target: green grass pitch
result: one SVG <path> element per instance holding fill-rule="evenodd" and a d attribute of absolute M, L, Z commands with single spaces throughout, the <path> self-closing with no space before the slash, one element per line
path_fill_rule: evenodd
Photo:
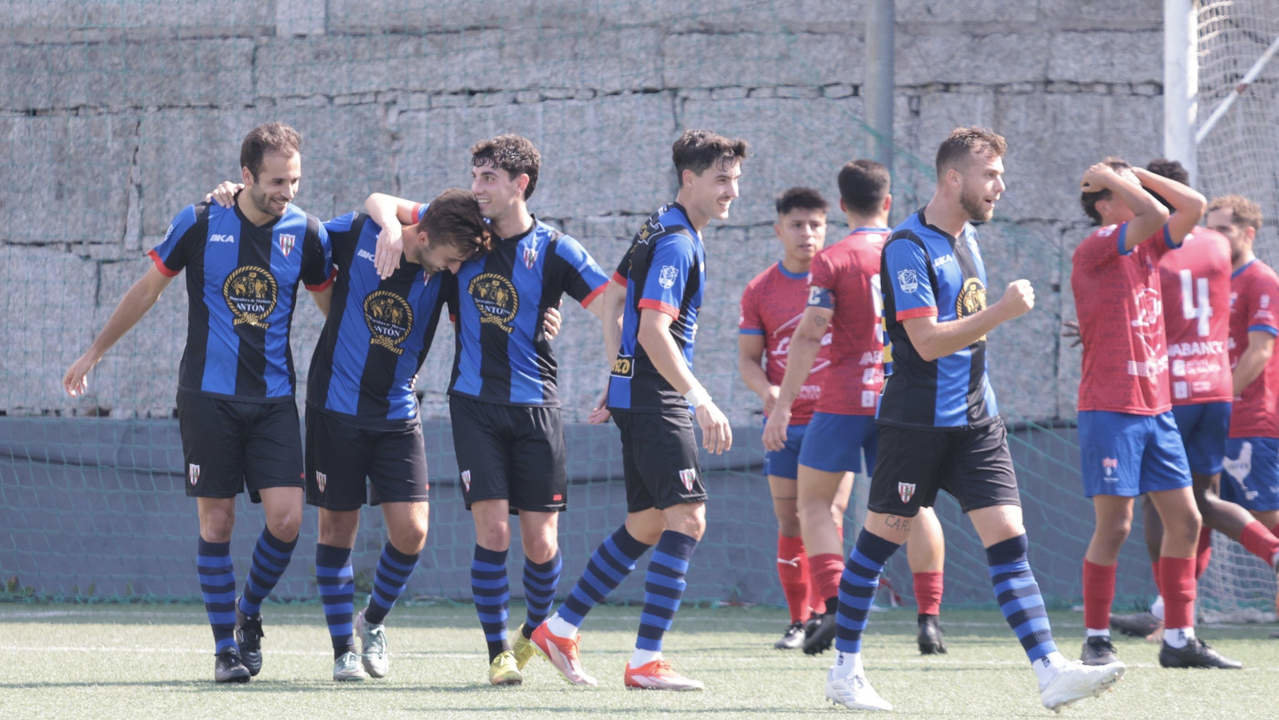
<path fill-rule="evenodd" d="M 257 718 L 314 720 L 335 717 L 377 720 L 396 718 L 793 718 L 848 714 L 823 701 L 823 680 L 832 653 L 817 657 L 771 649 L 786 620 L 776 608 L 683 608 L 665 643 L 666 656 L 682 671 L 707 683 L 705 693 L 663 693 L 624 690 L 621 679 L 639 617 L 637 607 L 602 607 L 590 614 L 583 635 L 583 665 L 601 681 L 598 689 L 570 688 L 541 657 L 532 662 L 520 687 L 489 687 L 482 641 L 471 606 L 451 604 L 399 606 L 388 620 L 393 669 L 387 679 L 340 685 L 330 682 L 331 655 L 319 605 L 268 605 L 264 610 L 264 670 L 249 685 L 217 686 L 212 682 L 211 636 L 200 605 L 113 605 L 5 604 L 0 605 L 0 712 L 12 718 L 127 718 L 131 719 Z M 901 717 L 1004 718 L 1052 716 L 1040 706 L 1033 675 L 997 610 L 942 610 L 950 654 L 924 658 L 914 648 L 914 612 L 901 609 L 874 614 L 863 648 L 870 678 Z M 1064 710 L 1077 718 L 1172 719 L 1272 717 L 1279 684 L 1279 640 L 1269 638 L 1273 625 L 1202 627 L 1199 634 L 1224 653 L 1246 663 L 1243 672 L 1160 670 L 1154 645 L 1135 639 L 1115 638 L 1129 672 L 1113 691 Z M 1081 641 L 1080 615 L 1060 610 L 1052 613 L 1058 640 L 1068 657 L 1077 654 Z M 513 607 L 513 627 L 523 615 L 523 607 Z"/>

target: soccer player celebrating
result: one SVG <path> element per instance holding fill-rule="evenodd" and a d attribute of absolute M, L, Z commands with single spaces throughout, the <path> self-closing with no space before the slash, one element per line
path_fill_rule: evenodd
<path fill-rule="evenodd" d="M 706 259 L 701 232 L 711 219 L 726 219 L 737 190 L 747 143 L 700 130 L 686 130 L 673 145 L 673 161 L 681 184 L 675 201 L 655 211 L 635 235 L 614 279 L 627 285 L 621 342 L 608 387 L 608 406 L 621 434 L 627 501 L 626 522 L 597 548 L 583 574 L 555 614 L 533 633 L 533 641 L 571 684 L 595 685 L 595 680 L 584 672 L 578 657 L 578 630 L 586 614 L 626 577 L 645 550 L 657 545 L 646 574 L 645 601 L 634 651 L 624 673 L 625 687 L 673 690 L 701 690 L 704 684 L 675 672 L 662 655 L 662 641 L 680 605 L 691 556 L 704 531 L 706 498 L 692 423 L 694 416 L 702 431 L 703 446 L 712 453 L 722 453 L 731 447 L 731 426 L 692 371 L 694 341 L 706 284 Z"/>
<path fill-rule="evenodd" d="M 471 147 L 472 189 L 496 237 L 491 253 L 464 263 L 458 271 L 457 347 L 449 395 L 454 445 L 466 505 L 472 512 L 477 536 L 470 576 L 476 610 L 488 644 L 490 682 L 496 685 L 520 684 L 523 668 L 536 652 L 529 639 L 551 607 L 562 567 L 557 538 L 558 513 L 566 508 L 567 488 L 563 431 L 556 381 L 557 364 L 542 323 L 543 313 L 567 293 L 602 319 L 604 305 L 592 302 L 605 290 L 609 279 L 575 239 L 534 218 L 526 205 L 536 186 L 541 156 L 529 139 L 514 135 L 501 135 Z M 525 558 L 523 580 L 528 612 L 513 648 L 507 636 L 509 589 L 506 570 L 510 514 L 518 514 Z M 384 229 L 378 252 L 380 272 L 395 268 L 398 256 L 386 262 L 384 250 L 401 247 L 397 219 L 417 222 L 422 209 L 405 200 L 375 193 L 365 204 L 369 214 Z M 604 322 L 606 345 L 616 342 L 617 324 Z"/>
<path fill-rule="evenodd" d="M 1117 659 L 1108 638 L 1119 550 L 1130 529 L 1134 496 L 1145 493 L 1160 515 L 1164 528 L 1158 565 L 1158 584 L 1164 595 L 1166 625 L 1159 660 L 1165 667 L 1237 667 L 1194 636 L 1195 562 L 1201 519 L 1194 502 L 1189 463 L 1172 412 L 1159 269 L 1160 260 L 1189 234 L 1203 213 L 1204 198 L 1185 185 L 1113 158 L 1091 166 L 1083 176 L 1081 202 L 1088 217 L 1101 226 L 1082 242 L 1073 255 L 1071 281 L 1078 313 L 1083 362 L 1078 404 L 1082 475 L 1085 493 L 1093 502 L 1097 522 L 1082 565 L 1086 636 L 1082 656 L 1087 662 L 1109 668 Z M 1171 215 L 1147 190 L 1165 199 L 1173 208 Z"/>
<path fill-rule="evenodd" d="M 215 642 L 215 681 L 246 682 L 262 668 L 260 607 L 290 563 L 302 517 L 303 460 L 294 395 L 294 376 L 289 337 L 298 282 L 317 292 L 329 287 L 332 256 L 327 235 L 318 220 L 291 204 L 301 181 L 301 137 L 295 129 L 276 122 L 255 127 L 243 140 L 240 157 L 244 187 L 232 209 L 205 202 L 186 207 L 174 218 L 163 241 L 148 253 L 155 265 L 127 292 L 92 345 L 67 371 L 62 384 L 73 397 L 86 391 L 86 376 L 111 346 L 140 320 L 175 276 L 186 267 L 189 308 L 187 340 L 179 372 L 177 405 L 186 471 L 186 494 L 196 497 L 199 526 L 197 566 L 202 594 Z M 237 495 L 247 487 L 251 500 L 263 504 L 266 526 L 259 536 L 242 596 L 237 599 L 230 547 Z"/>
<path fill-rule="evenodd" d="M 1279 279 L 1273 269 L 1255 257 L 1252 244 L 1263 220 L 1257 203 L 1238 195 L 1228 195 L 1213 200 L 1208 207 L 1206 225 L 1226 236 L 1230 245 L 1233 274 L 1231 282 L 1230 349 L 1235 399 L 1232 412 L 1225 468 L 1230 480 L 1222 485 L 1223 495 L 1251 511 L 1261 525 L 1279 534 L 1279 360 L 1274 353 L 1275 336 L 1279 334 L 1279 319 L 1272 305 L 1279 296 Z M 1279 562 L 1271 560 L 1279 571 Z"/>
<path fill-rule="evenodd" d="M 789 345 L 787 366 L 765 431 L 764 444 L 769 451 L 777 451 L 787 439 L 782 430 L 794 423 L 792 403 L 801 393 L 820 350 L 828 343 L 831 366 L 820 385 L 822 391 L 798 458 L 799 509 L 814 598 L 823 603 L 818 622 L 803 642 L 805 653 L 825 652 L 835 637 L 838 584 L 844 565 L 842 521 L 854 472 L 860 471 L 864 452 L 868 474 L 874 468 L 877 433 L 872 423 L 884 377 L 880 260 L 884 240 L 890 231 L 886 226 L 892 202 L 888 169 L 872 160 L 857 160 L 847 163 L 838 174 L 841 204 L 852 232 L 840 242 L 816 255 L 805 309 Z M 937 620 L 940 608 L 944 547 L 941 529 L 932 508 L 921 508 L 908 549 L 919 613 L 918 645 L 923 654 L 946 652 Z"/>
<path fill-rule="evenodd" d="M 1012 281 L 999 302 L 986 307 L 986 274 L 972 222 L 987 222 L 1003 190 L 1004 138 L 984 128 L 956 128 L 940 146 L 936 158 L 938 186 L 928 204 L 897 227 L 884 247 L 881 262 L 885 321 L 893 350 L 893 372 L 886 381 L 878 413 L 879 447 L 869 495 L 867 522 L 846 562 L 840 586 L 836 661 L 826 677 L 826 698 L 853 709 L 888 710 L 892 707 L 868 684 L 860 651 L 870 605 L 885 563 L 908 537 L 918 508 L 932 506 L 940 488 L 952 493 L 967 513 L 985 547 L 996 598 L 1037 675 L 1042 703 L 1051 710 L 1102 691 L 1123 675 L 1122 663 L 1093 668 L 1065 660 L 1055 645 L 1041 595 L 1029 564 L 1017 484 L 1005 432 L 985 366 L 986 335 L 998 326 L 1031 310 L 1035 298 L 1028 280 Z"/>

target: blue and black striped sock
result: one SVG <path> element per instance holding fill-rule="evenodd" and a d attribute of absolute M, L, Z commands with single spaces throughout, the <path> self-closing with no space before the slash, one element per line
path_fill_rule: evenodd
<path fill-rule="evenodd" d="M 997 601 L 1006 620 L 1017 636 L 1031 663 L 1057 650 L 1041 594 L 1027 558 L 1028 542 L 1027 536 L 1023 534 L 995 544 L 986 549 L 990 577 Z"/>
<path fill-rule="evenodd" d="M 580 627 L 585 615 L 619 585 L 634 568 L 639 557 L 651 547 L 633 538 L 623 525 L 599 546 L 591 557 L 585 570 L 557 611 L 560 618 L 575 627 Z"/>
<path fill-rule="evenodd" d="M 860 653 L 862 634 L 867 624 L 869 612 L 885 563 L 900 546 L 864 529 L 859 533 L 855 546 L 847 558 L 840 582 L 836 615 L 836 650 L 846 653 Z"/>
<path fill-rule="evenodd" d="M 526 556 L 523 577 L 523 584 L 527 608 L 527 615 L 523 630 L 525 638 L 530 637 L 533 630 L 543 622 L 548 614 L 552 605 L 562 569 L 562 558 L 558 549 L 555 556 L 545 563 L 535 563 Z"/>
<path fill-rule="evenodd" d="M 260 605 L 271 592 L 288 566 L 298 538 L 287 543 L 273 536 L 268 529 L 263 528 L 254 550 L 250 570 L 239 605 L 240 611 L 249 616 L 260 614 Z"/>
<path fill-rule="evenodd" d="M 689 566 L 689 561 L 697 545 L 697 540 L 690 536 L 667 529 L 661 535 L 646 572 L 645 583 L 645 600 L 635 647 L 652 652 L 661 652 L 664 633 L 669 629 L 678 610 L 686 585 L 685 577 Z"/>
<path fill-rule="evenodd" d="M 213 543 L 200 538 L 198 543 L 197 568 L 202 595 L 215 642 L 215 654 L 231 649 L 238 649 L 234 637 L 235 617 L 235 592 L 236 586 L 229 542 Z"/>
<path fill-rule="evenodd" d="M 411 574 L 415 568 L 418 560 L 418 554 L 408 555 L 399 551 L 388 541 L 384 547 L 377 566 L 372 590 L 364 616 L 366 622 L 376 625 L 381 624 L 404 590 Z"/>
<path fill-rule="evenodd" d="M 509 584 L 505 564 L 508 551 L 494 551 L 476 545 L 471 570 L 471 582 L 474 604 L 486 639 L 490 663 L 498 654 L 511 648 L 507 637 L 507 621 L 509 613 Z"/>
<path fill-rule="evenodd" d="M 345 653 L 354 651 L 353 631 L 354 575 L 350 561 L 351 549 L 321 544 L 316 545 L 316 573 L 317 585 L 323 606 L 326 621 L 330 634 L 335 659 Z"/>

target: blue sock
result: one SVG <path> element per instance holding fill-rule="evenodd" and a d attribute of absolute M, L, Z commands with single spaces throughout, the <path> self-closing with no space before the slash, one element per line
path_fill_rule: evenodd
<path fill-rule="evenodd" d="M 639 557 L 651 547 L 633 538 L 623 526 L 616 531 L 599 546 L 591 557 L 585 570 L 557 612 L 562 619 L 576 627 L 580 627 L 585 615 L 619 585 L 634 568 Z"/>
<path fill-rule="evenodd" d="M 229 542 L 212 543 L 200 538 L 198 543 L 197 568 L 202 595 L 215 641 L 215 653 L 237 648 L 234 638 L 235 617 L 235 580 Z"/>
<path fill-rule="evenodd" d="M 867 624 L 869 612 L 885 563 L 900 546 L 864 529 L 859 533 L 855 546 L 848 556 L 841 576 L 836 613 L 836 649 L 842 653 L 860 653 L 862 634 Z"/>
<path fill-rule="evenodd" d="M 330 634 L 335 659 L 345 653 L 354 651 L 353 630 L 354 596 L 354 575 L 350 561 L 351 549 L 316 543 L 316 573 L 317 585 L 323 606 L 326 621 Z"/>
<path fill-rule="evenodd" d="M 282 541 L 272 535 L 267 528 L 263 528 L 256 545 L 249 573 L 239 605 L 239 610 L 250 617 L 259 614 L 261 604 L 273 589 L 288 566 L 298 538 L 288 542 Z"/>
<path fill-rule="evenodd" d="M 476 545 L 471 570 L 471 583 L 474 603 L 486 640 L 490 662 L 500 653 L 510 648 L 507 636 L 507 621 L 509 614 L 509 585 L 505 564 L 508 551 L 494 551 Z"/>
<path fill-rule="evenodd" d="M 547 562 L 539 564 L 532 562 L 526 555 L 523 579 L 527 611 L 524 633 L 526 638 L 531 637 L 531 632 L 544 621 L 550 610 L 559 581 L 562 567 L 561 553 L 557 550 L 556 555 Z"/>
<path fill-rule="evenodd" d="M 1029 660 L 1033 662 L 1057 650 L 1052 634 L 1044 603 L 1027 557 L 1028 539 L 1024 533 L 1018 536 L 995 544 L 986 549 L 990 577 L 997 601 L 1006 620 L 1017 636 Z"/>
<path fill-rule="evenodd" d="M 418 554 L 409 555 L 400 552 L 388 541 L 384 547 L 377 566 L 372 590 L 364 615 L 366 622 L 373 624 L 381 624 L 404 590 L 411 574 L 415 568 L 418 560 Z"/>
<path fill-rule="evenodd" d="M 686 585 L 685 577 L 691 557 L 698 541 L 687 535 L 668 529 L 662 533 L 646 572 L 645 583 L 645 600 L 635 647 L 642 650 L 661 652 L 664 633 L 668 630 L 679 607 Z"/>

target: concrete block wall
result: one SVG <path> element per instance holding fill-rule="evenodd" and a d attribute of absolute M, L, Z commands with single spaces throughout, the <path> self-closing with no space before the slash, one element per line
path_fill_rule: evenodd
<path fill-rule="evenodd" d="M 771 230 L 773 197 L 788 185 L 813 184 L 835 200 L 834 176 L 843 161 L 872 153 L 872 136 L 862 123 L 865 3 L 829 0 L 786 2 L 567 0 L 479 5 L 461 0 L 277 0 L 217 7 L 191 0 L 89 2 L 13 0 L 0 20 L 0 168 L 8 182 L 0 184 L 0 411 L 10 415 L 83 414 L 107 407 L 113 417 L 168 417 L 184 338 L 186 299 L 181 277 L 93 373 L 88 396 L 72 401 L 59 390 L 59 377 L 103 325 L 122 293 L 148 266 L 142 254 L 159 241 L 173 215 L 238 170 L 238 142 L 257 123 L 280 118 L 305 133 L 301 206 L 322 219 L 357 208 L 370 190 L 427 199 L 444 187 L 468 185 L 468 147 L 498 132 L 521 132 L 539 145 L 545 161 L 532 209 L 579 238 L 609 271 L 641 218 L 674 193 L 668 147 L 682 128 L 702 126 L 748 139 L 753 147 L 732 218 L 707 230 L 712 287 L 699 336 L 697 368 L 736 424 L 749 423 L 757 402 L 735 376 L 736 308 L 742 286 L 778 256 Z M 929 198 L 934 148 L 954 125 L 982 123 L 1008 136 L 1007 192 L 983 237 L 994 299 L 1017 276 L 1036 282 L 1036 312 L 991 335 L 991 364 L 1003 411 L 1014 419 L 1073 417 L 1079 355 L 1057 339 L 1061 319 L 1073 317 L 1068 281 L 1070 251 L 1088 229 L 1077 207 L 1077 179 L 1089 162 L 1111 152 L 1143 162 L 1161 150 L 1161 4 L 1156 0 L 1129 3 L 1120 17 L 1102 0 L 1039 0 L 1024 3 L 897 1 L 895 222 Z M 558 347 L 570 420 L 580 419 L 605 377 L 598 327 L 588 313 L 570 307 Z M 451 331 L 444 327 L 421 378 L 429 413 L 441 409 L 451 358 Z M 304 376 L 319 325 L 318 313 L 300 301 L 293 336 L 296 365 Z M 831 241 L 846 231 L 834 217 Z"/>

